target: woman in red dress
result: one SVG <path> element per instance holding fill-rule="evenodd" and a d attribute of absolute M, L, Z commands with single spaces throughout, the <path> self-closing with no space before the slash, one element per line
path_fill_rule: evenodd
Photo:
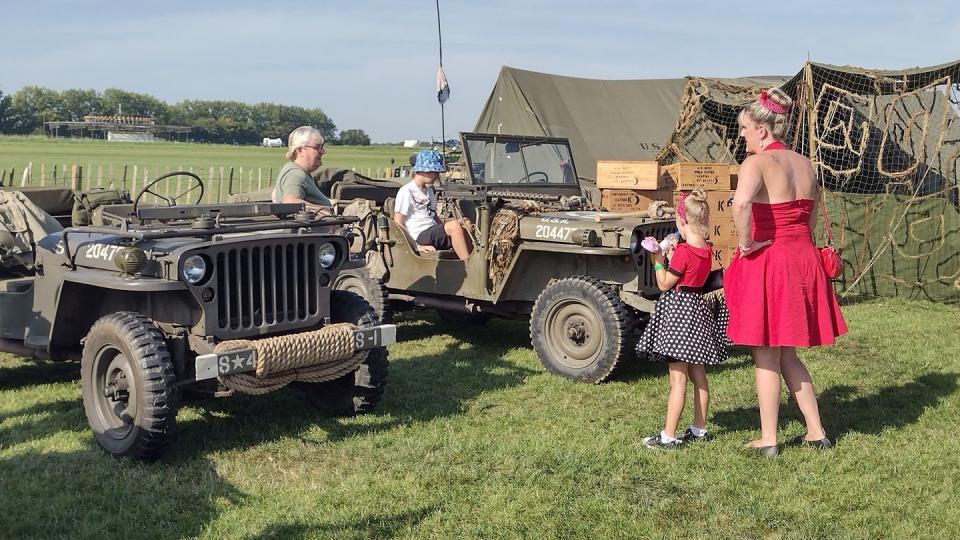
<path fill-rule="evenodd" d="M 833 446 L 822 426 L 815 393 L 809 372 L 798 357 L 796 348 L 829 344 L 847 331 L 836 298 L 813 241 L 818 186 L 810 160 L 786 148 L 782 141 L 788 135 L 791 98 L 778 88 L 764 92 L 740 113 L 741 135 L 749 155 L 741 165 L 732 208 L 739 246 L 724 279 L 726 300 L 731 315 L 727 334 L 733 343 L 751 347 L 755 365 L 755 378 L 760 412 L 761 438 L 746 444 L 764 455 L 772 456 L 778 454 L 777 429 L 782 376 L 804 415 L 807 432 L 793 442 L 827 450 Z"/>

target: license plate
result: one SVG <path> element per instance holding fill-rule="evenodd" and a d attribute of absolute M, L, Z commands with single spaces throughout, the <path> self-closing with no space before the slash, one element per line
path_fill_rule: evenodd
<path fill-rule="evenodd" d="M 197 356 L 196 361 L 196 380 L 203 380 L 231 374 L 247 372 L 255 370 L 256 353 L 254 349 L 241 349 L 219 354 L 215 353 Z"/>
<path fill-rule="evenodd" d="M 355 332 L 354 337 L 356 350 L 365 350 L 392 344 L 396 342 L 396 326 L 391 324 L 386 324 L 368 328 L 360 329 Z"/>

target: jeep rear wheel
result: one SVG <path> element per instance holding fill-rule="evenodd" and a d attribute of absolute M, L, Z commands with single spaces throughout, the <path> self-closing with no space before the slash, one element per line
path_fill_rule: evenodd
<path fill-rule="evenodd" d="M 333 290 L 348 291 L 355 293 L 367 301 L 377 314 L 381 322 L 388 323 L 392 321 L 392 311 L 389 305 L 387 288 L 381 280 L 371 277 L 365 268 L 342 270 L 334 281 Z"/>
<path fill-rule="evenodd" d="M 386 383 L 388 368 L 388 354 L 385 347 L 369 349 L 366 359 L 354 372 L 334 380 L 320 383 L 297 383 L 298 387 L 305 392 L 312 404 L 325 413 L 337 416 L 347 416 L 370 411 L 382 397 Z M 331 318 L 334 323 L 343 322 L 351 322 L 360 327 L 371 327 L 380 323 L 375 311 L 365 299 L 350 291 L 336 290 L 331 292 Z"/>
<path fill-rule="evenodd" d="M 148 318 L 134 312 L 118 312 L 101 318 L 92 326 L 85 340 L 81 364 L 81 380 L 84 409 L 90 426 L 98 443 L 110 454 L 144 460 L 157 459 L 169 445 L 175 434 L 177 408 L 174 368 L 163 334 Z"/>
<path fill-rule="evenodd" d="M 628 354 L 629 310 L 612 289 L 598 280 L 590 277 L 578 276 L 559 280 L 547 286 L 535 301 L 530 322 L 531 342 L 542 364 L 551 372 L 575 380 L 596 383 L 606 380 L 623 357 Z"/>

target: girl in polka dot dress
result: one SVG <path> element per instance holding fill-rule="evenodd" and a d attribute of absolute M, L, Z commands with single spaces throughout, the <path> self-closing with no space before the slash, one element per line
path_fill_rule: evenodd
<path fill-rule="evenodd" d="M 700 440 L 706 437 L 706 419 L 709 401 L 709 391 L 704 365 L 720 363 L 728 357 L 717 318 L 704 301 L 702 289 L 711 270 L 713 248 L 709 241 L 709 208 L 705 191 L 694 190 L 688 194 L 682 194 L 677 205 L 676 224 L 681 236 L 686 242 L 678 245 L 672 252 L 667 266 L 662 251 L 653 253 L 657 283 L 662 293 L 657 303 L 655 311 L 637 345 L 638 355 L 656 361 L 668 362 L 670 388 L 664 429 L 660 433 L 643 439 L 643 443 L 646 447 L 673 449 L 684 443 Z M 684 406 L 688 379 L 694 385 L 694 419 L 692 425 L 678 438 L 676 431 Z"/>

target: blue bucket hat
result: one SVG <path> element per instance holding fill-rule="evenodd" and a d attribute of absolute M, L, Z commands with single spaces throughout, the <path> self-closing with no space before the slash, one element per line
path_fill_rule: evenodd
<path fill-rule="evenodd" d="M 415 163 L 412 169 L 415 172 L 446 172 L 441 153 L 433 149 L 426 149 L 417 153 Z"/>

